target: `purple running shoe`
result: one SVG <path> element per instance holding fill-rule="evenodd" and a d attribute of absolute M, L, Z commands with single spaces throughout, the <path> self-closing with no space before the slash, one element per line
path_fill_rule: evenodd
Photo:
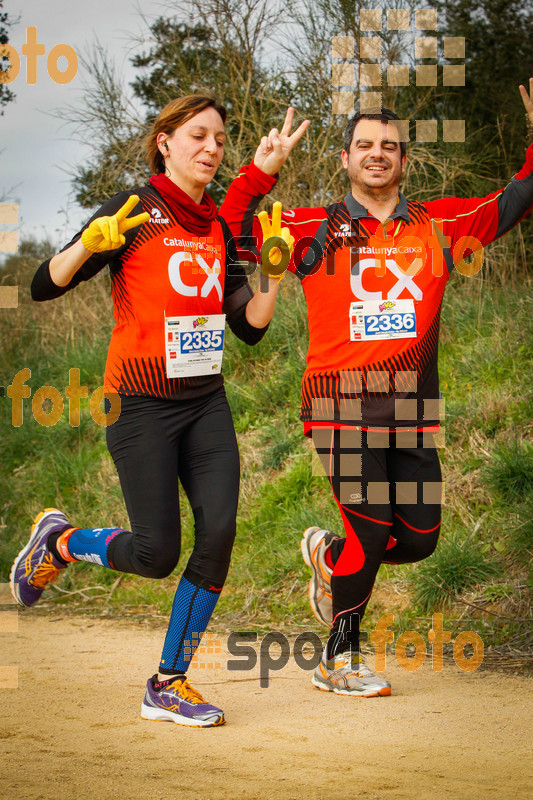
<path fill-rule="evenodd" d="M 63 513 L 54 508 L 47 508 L 36 516 L 31 530 L 31 534 L 28 542 L 15 559 L 10 575 L 10 586 L 13 597 L 20 604 L 27 607 L 31 606 L 39 600 L 46 585 L 57 579 L 61 570 L 68 566 L 58 561 L 48 547 L 48 539 L 52 533 L 59 533 L 73 526 Z"/>
<path fill-rule="evenodd" d="M 152 678 L 148 679 L 146 691 L 141 710 L 141 717 L 145 719 L 164 721 L 171 721 L 184 726 L 210 727 L 225 724 L 225 719 L 222 710 L 212 705 L 205 703 L 200 693 L 189 685 L 185 677 L 172 678 L 167 681 L 158 682 L 156 674 Z"/>

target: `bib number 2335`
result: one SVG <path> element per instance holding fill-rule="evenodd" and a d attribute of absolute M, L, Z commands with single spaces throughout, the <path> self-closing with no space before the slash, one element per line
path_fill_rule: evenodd
<path fill-rule="evenodd" d="M 220 314 L 201 316 L 165 317 L 166 367 L 168 378 L 187 377 L 220 373 L 222 362 L 224 342 L 225 314 Z"/>

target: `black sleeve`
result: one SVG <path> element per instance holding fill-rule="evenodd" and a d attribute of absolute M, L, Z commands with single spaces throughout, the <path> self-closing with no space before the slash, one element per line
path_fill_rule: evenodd
<path fill-rule="evenodd" d="M 132 243 L 139 228 L 137 227 L 128 231 L 124 234 L 126 240 L 123 246 L 114 250 L 93 254 L 80 268 L 75 274 L 68 285 L 62 287 L 58 286 L 52 281 L 49 270 L 50 258 L 42 263 L 35 274 L 31 286 L 31 295 L 33 300 L 40 301 L 54 299 L 61 296 L 83 281 L 87 281 L 99 272 L 109 263 L 120 257 Z M 138 190 L 120 192 L 102 205 L 65 247 L 59 252 L 62 252 L 79 240 L 83 232 L 94 219 L 115 214 L 133 193 L 138 194 Z M 132 216 L 142 212 L 142 205 L 140 201 L 131 212 Z"/>
<path fill-rule="evenodd" d="M 219 217 L 223 229 L 226 249 L 226 272 L 224 288 L 223 311 L 226 315 L 228 324 L 235 335 L 247 344 L 254 345 L 260 341 L 268 329 L 269 325 L 262 328 L 257 328 L 251 325 L 246 318 L 246 306 L 253 296 L 253 292 L 248 281 L 244 268 L 238 257 L 236 246 L 228 226 L 223 219 Z"/>

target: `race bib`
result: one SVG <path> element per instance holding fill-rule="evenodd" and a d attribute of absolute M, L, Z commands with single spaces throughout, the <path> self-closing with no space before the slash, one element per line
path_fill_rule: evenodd
<path fill-rule="evenodd" d="M 176 378 L 216 374 L 221 372 L 224 342 L 225 324 L 225 313 L 201 316 L 165 317 L 165 337 L 166 371 L 168 378 Z"/>
<path fill-rule="evenodd" d="M 416 316 L 413 299 L 404 299 L 402 300 L 373 300 L 354 302 L 350 303 L 350 341 L 366 341 L 386 339 L 416 338 Z"/>

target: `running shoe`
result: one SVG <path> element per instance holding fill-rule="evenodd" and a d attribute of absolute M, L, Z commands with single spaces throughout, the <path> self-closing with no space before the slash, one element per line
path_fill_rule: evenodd
<path fill-rule="evenodd" d="M 332 569 L 326 564 L 325 554 L 332 540 L 336 537 L 334 533 L 315 527 L 310 527 L 303 532 L 301 543 L 301 549 L 305 563 L 312 569 L 312 575 L 308 589 L 309 602 L 314 615 L 318 621 L 330 628 L 332 624 L 332 604 L 331 581 Z"/>
<path fill-rule="evenodd" d="M 148 680 L 145 694 L 141 709 L 141 718 L 160 721 L 170 721 L 185 726 L 208 727 L 221 725 L 225 723 L 223 711 L 215 706 L 205 703 L 200 693 L 191 687 L 185 677 L 172 678 L 161 682 L 157 680 L 157 674 Z"/>
<path fill-rule="evenodd" d="M 324 651 L 322 659 L 315 670 L 312 680 L 313 685 L 323 691 L 328 691 L 343 695 L 351 695 L 361 697 L 389 696 L 391 692 L 391 687 L 389 683 L 372 672 L 363 661 L 359 653 L 352 654 L 345 652 L 335 655 L 330 659 L 326 659 L 326 651 Z"/>
<path fill-rule="evenodd" d="M 14 562 L 10 575 L 10 586 L 13 597 L 20 604 L 27 607 L 31 606 L 39 600 L 46 585 L 56 580 L 62 569 L 66 569 L 68 565 L 61 562 L 54 556 L 48 547 L 48 541 L 51 533 L 59 533 L 71 527 L 71 523 L 62 512 L 54 508 L 48 508 L 36 515 L 28 543 L 20 552 Z"/>

